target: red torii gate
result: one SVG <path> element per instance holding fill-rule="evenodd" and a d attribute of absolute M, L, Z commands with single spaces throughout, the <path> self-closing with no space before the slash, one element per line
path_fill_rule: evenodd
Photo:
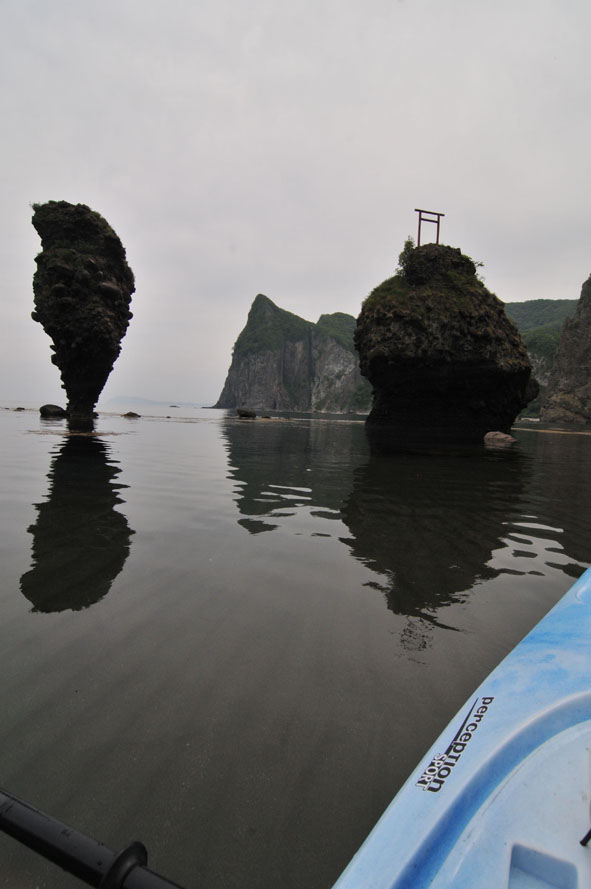
<path fill-rule="evenodd" d="M 422 209 L 415 208 L 415 212 L 419 212 L 418 230 L 417 247 L 421 245 L 421 225 L 423 221 L 435 223 L 437 227 L 436 236 L 436 244 L 439 244 L 440 220 L 445 214 L 439 212 L 422 210 Z"/>

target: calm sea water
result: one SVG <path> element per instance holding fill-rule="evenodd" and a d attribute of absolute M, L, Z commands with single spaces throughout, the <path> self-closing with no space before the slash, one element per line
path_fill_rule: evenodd
<path fill-rule="evenodd" d="M 175 410 L 173 418 L 100 416 L 95 437 L 68 436 L 62 423 L 43 423 L 35 412 L 0 411 L 2 466 L 0 629 L 0 786 L 118 849 L 137 837 L 149 847 L 151 867 L 188 888 L 329 889 L 422 754 L 480 681 L 558 599 L 591 561 L 591 523 L 588 496 L 591 468 L 591 436 L 527 430 L 512 450 L 430 449 L 387 452 L 368 444 L 362 422 L 294 419 L 239 421 L 217 410 Z M 1 887 L 74 887 L 80 884 L 0 835 Z"/>

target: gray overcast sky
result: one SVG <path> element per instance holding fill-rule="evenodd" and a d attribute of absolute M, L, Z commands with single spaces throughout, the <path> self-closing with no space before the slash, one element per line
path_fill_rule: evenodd
<path fill-rule="evenodd" d="M 315 322 L 321 313 L 342 311 L 357 315 L 365 295 L 393 272 L 406 235 L 416 236 L 415 206 L 445 212 L 441 240 L 484 262 L 486 285 L 505 301 L 577 297 L 591 270 L 589 198 L 591 129 L 589 58 L 591 3 L 585 0 L 123 0 L 0 0 L 3 184 L 0 237 L 2 294 L 1 399 L 65 403 L 57 371 L 50 363 L 49 338 L 31 318 L 33 261 L 41 246 L 31 223 L 30 203 L 54 199 L 85 203 L 102 214 L 120 236 L 136 278 L 132 321 L 102 399 L 131 394 L 155 399 L 213 402 L 222 388 L 234 343 L 256 294 L 262 291 L 281 307 Z"/>

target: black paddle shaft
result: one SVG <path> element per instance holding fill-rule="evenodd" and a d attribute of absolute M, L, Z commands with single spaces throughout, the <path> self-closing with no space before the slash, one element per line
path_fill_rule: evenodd
<path fill-rule="evenodd" d="M 117 854 L 104 845 L 7 793 L 0 789 L 0 830 L 11 836 L 91 886 L 101 889 L 182 889 L 178 885 L 158 875 L 146 867 L 148 853 L 142 843 L 134 842 Z"/>

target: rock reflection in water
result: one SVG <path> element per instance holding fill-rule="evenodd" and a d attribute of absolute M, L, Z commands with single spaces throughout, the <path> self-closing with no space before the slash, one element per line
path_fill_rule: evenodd
<path fill-rule="evenodd" d="M 33 535 L 32 554 L 33 567 L 21 577 L 21 592 L 33 605 L 34 612 L 52 612 L 87 608 L 102 599 L 109 591 L 114 580 L 121 571 L 129 554 L 131 530 L 124 515 L 114 508 L 122 501 L 116 491 L 126 486 L 113 483 L 121 470 L 109 460 L 109 450 L 105 443 L 95 437 L 71 436 L 66 439 L 53 460 L 48 476 L 50 484 L 47 500 L 36 505 L 38 514 L 36 522 L 27 530 Z"/>
<path fill-rule="evenodd" d="M 406 619 L 400 640 L 405 648 L 415 650 L 427 647 L 436 627 L 457 630 L 457 623 L 445 609 L 466 600 L 478 585 L 504 576 L 549 576 L 556 570 L 578 577 L 589 557 L 590 522 L 583 521 L 585 484 L 578 493 L 572 490 L 570 463 L 563 455 L 573 450 L 573 459 L 585 463 L 579 451 L 591 441 L 549 440 L 549 436 L 526 437 L 511 449 L 488 449 L 481 446 L 394 446 L 391 440 L 360 424 L 307 421 L 242 422 L 229 420 L 224 429 L 239 524 L 252 534 L 291 527 L 294 533 L 338 537 L 354 558 L 370 570 L 366 583 L 384 596 L 388 609 Z M 573 503 L 579 507 L 573 517 Z"/>
<path fill-rule="evenodd" d="M 353 488 L 342 509 L 342 516 L 352 535 L 346 542 L 354 556 L 383 577 L 383 582 L 369 582 L 384 593 L 388 608 L 398 614 L 420 619 L 423 632 L 432 624 L 442 627 L 440 609 L 460 601 L 478 583 L 496 576 L 499 572 L 491 561 L 493 551 L 501 546 L 509 524 L 519 516 L 519 502 L 529 463 L 527 456 L 518 451 L 492 452 L 476 447 L 389 451 L 381 449 L 373 440 L 370 461 L 355 471 Z M 417 634 L 417 622 L 407 628 L 410 635 Z M 415 641 L 417 647 L 424 647 L 420 631 Z"/>
<path fill-rule="evenodd" d="M 242 517 L 237 522 L 252 534 L 277 529 L 280 520 L 294 516 L 298 509 L 307 508 L 312 517 L 339 518 L 344 492 L 350 490 L 354 468 L 367 458 L 367 446 L 363 425 L 359 423 L 332 423 L 315 420 L 278 420 L 247 422 L 230 420 L 224 427 L 231 476 L 236 488 L 235 502 Z"/>
<path fill-rule="evenodd" d="M 531 431 L 522 435 L 521 448 L 526 448 L 532 459 L 533 473 L 523 505 L 523 527 L 515 529 L 512 538 L 517 538 L 517 545 L 522 546 L 522 537 L 529 541 L 532 535 L 546 540 L 544 559 L 546 565 L 562 571 L 571 578 L 578 578 L 591 562 L 591 512 L 589 508 L 589 491 L 591 487 L 591 463 L 588 456 L 591 451 L 591 435 L 551 433 Z"/>

